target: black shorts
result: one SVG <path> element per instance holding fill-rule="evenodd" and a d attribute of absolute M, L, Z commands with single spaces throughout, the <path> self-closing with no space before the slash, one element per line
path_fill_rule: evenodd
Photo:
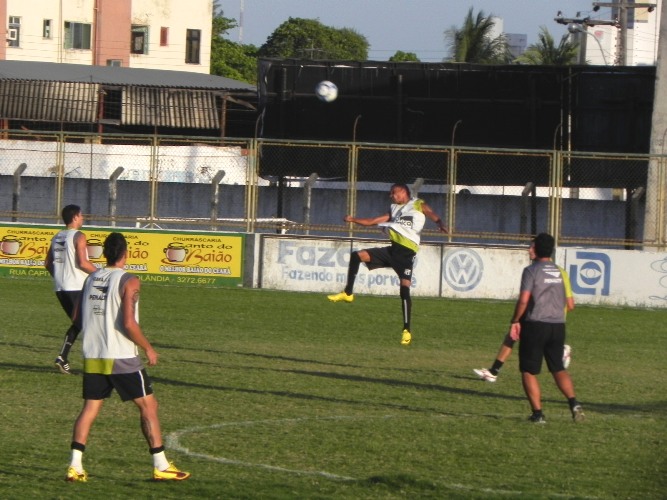
<path fill-rule="evenodd" d="M 108 375 L 84 373 L 83 380 L 83 398 L 88 400 L 100 400 L 109 398 L 115 388 L 123 402 L 147 396 L 153 394 L 153 390 L 151 381 L 144 368 L 141 371 L 125 374 Z"/>
<path fill-rule="evenodd" d="M 61 305 L 67 316 L 71 318 L 75 307 L 81 297 L 82 291 L 56 291 L 56 295 Z"/>
<path fill-rule="evenodd" d="M 519 371 L 536 375 L 541 372 L 542 358 L 546 361 L 548 370 L 552 373 L 563 370 L 563 354 L 565 338 L 565 324 L 526 321 L 522 323 L 519 347 Z"/>
<path fill-rule="evenodd" d="M 411 281 L 415 257 L 416 253 L 412 250 L 397 244 L 392 244 L 391 246 L 376 248 L 366 249 L 371 259 L 366 265 L 369 270 L 391 267 L 397 274 L 401 280 L 405 279 Z"/>

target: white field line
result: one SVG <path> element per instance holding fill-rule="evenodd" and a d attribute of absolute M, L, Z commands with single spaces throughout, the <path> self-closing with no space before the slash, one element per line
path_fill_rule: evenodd
<path fill-rule="evenodd" d="M 315 475 L 338 481 L 358 481 L 359 479 L 335 474 L 324 471 L 316 471 L 298 470 L 257 463 L 250 463 L 232 459 L 210 455 L 193 451 L 181 444 L 179 439 L 184 435 L 197 432 L 204 432 L 229 427 L 250 426 L 266 424 L 277 425 L 284 423 L 295 423 L 322 420 L 358 420 L 382 418 L 386 419 L 403 417 L 391 415 L 384 415 L 378 417 L 362 416 L 301 417 L 297 418 L 275 419 L 219 423 L 208 426 L 200 426 L 183 429 L 169 433 L 164 440 L 168 449 L 182 453 L 188 456 L 224 464 L 239 466 L 300 475 Z M 526 495 L 526 492 L 519 491 L 484 488 L 451 483 L 442 485 L 448 489 L 517 497 Z M 571 494 L 551 493 L 546 496 L 553 498 L 573 498 Z M 598 500 L 598 497 L 576 495 L 577 497 L 589 500 Z M 450 417 L 450 415 L 437 415 L 432 418 L 443 418 Z"/>

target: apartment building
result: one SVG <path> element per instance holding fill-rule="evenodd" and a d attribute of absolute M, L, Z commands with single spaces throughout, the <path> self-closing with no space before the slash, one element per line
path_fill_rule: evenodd
<path fill-rule="evenodd" d="M 207 0 L 0 0 L 0 19 L 6 19 L 6 44 L 0 44 L 0 60 L 65 63 L 150 69 L 187 71 L 208 74 L 210 70 L 211 30 L 213 1 Z"/>

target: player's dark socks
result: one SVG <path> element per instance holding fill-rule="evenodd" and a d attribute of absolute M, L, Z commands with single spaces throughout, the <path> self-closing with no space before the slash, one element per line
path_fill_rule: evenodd
<path fill-rule="evenodd" d="M 411 305 L 410 288 L 406 286 L 400 285 L 400 293 L 402 308 L 404 324 L 404 329 L 410 331 Z"/>
<path fill-rule="evenodd" d="M 493 375 L 497 375 L 504 364 L 505 363 L 496 359 L 493 364 L 491 368 L 489 370 Z"/>
<path fill-rule="evenodd" d="M 350 260 L 348 269 L 348 273 L 346 286 L 344 290 L 347 295 L 353 295 L 353 289 L 357 274 L 360 266 L 361 260 L 357 252 L 352 252 L 350 255 Z"/>
<path fill-rule="evenodd" d="M 65 335 L 64 341 L 59 355 L 63 360 L 67 360 L 70 351 L 80 331 L 76 325 L 72 324 Z"/>
<path fill-rule="evenodd" d="M 575 397 L 571 397 L 573 398 L 568 398 L 568 403 L 571 411 L 576 405 L 577 407 L 579 404 Z"/>

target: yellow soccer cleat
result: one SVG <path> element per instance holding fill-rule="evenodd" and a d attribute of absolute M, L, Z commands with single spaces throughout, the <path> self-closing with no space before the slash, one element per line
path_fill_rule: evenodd
<path fill-rule="evenodd" d="M 87 482 L 87 474 L 84 469 L 82 472 L 78 472 L 74 467 L 70 466 L 67 471 L 65 480 L 69 482 Z"/>
<path fill-rule="evenodd" d="M 402 331 L 402 335 L 401 344 L 404 345 L 409 345 L 411 342 L 412 337 L 410 332 L 406 329 Z"/>
<path fill-rule="evenodd" d="M 327 296 L 328 300 L 332 302 L 346 302 L 351 303 L 354 299 L 354 295 L 347 295 L 344 291 L 339 293 Z"/>
<path fill-rule="evenodd" d="M 191 474 L 188 472 L 181 471 L 177 469 L 174 463 L 170 461 L 168 469 L 161 471 L 154 467 L 153 475 L 153 479 L 157 481 L 170 480 L 178 481 L 185 480 L 189 478 Z"/>

